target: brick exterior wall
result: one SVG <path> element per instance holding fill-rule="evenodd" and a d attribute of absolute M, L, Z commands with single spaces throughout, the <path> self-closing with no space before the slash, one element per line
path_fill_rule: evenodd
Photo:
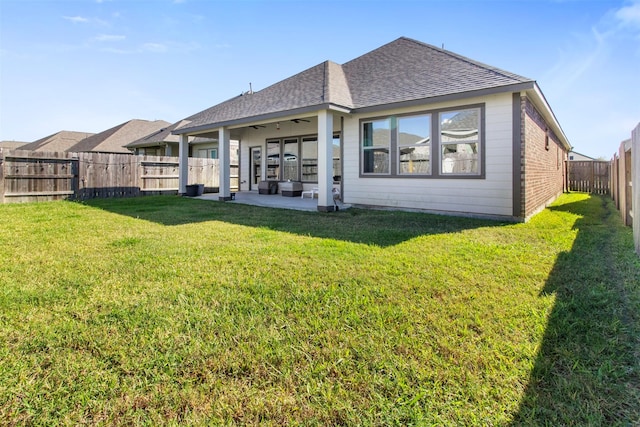
<path fill-rule="evenodd" d="M 543 209 L 563 192 L 565 188 L 565 163 L 568 153 L 563 147 L 558 138 L 547 125 L 544 119 L 527 97 L 522 96 L 521 104 L 521 214 L 527 219 Z"/>

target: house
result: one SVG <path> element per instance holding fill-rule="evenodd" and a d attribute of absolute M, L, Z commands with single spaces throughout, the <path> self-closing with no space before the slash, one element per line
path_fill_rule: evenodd
<path fill-rule="evenodd" d="M 28 142 L 10 141 L 0 141 L 0 149 L 11 149 L 11 150 L 15 149 L 19 149 L 24 146 L 28 144 Z"/>
<path fill-rule="evenodd" d="M 135 154 L 144 155 L 171 156 L 173 152 L 177 153 L 177 149 L 179 142 L 179 138 L 171 133 L 174 129 L 184 123 L 184 121 L 179 121 L 167 127 L 163 127 L 155 131 L 136 140 L 130 142 L 123 146 Z"/>
<path fill-rule="evenodd" d="M 168 122 L 160 120 L 152 121 L 135 119 L 126 122 L 94 135 L 92 135 L 79 141 L 65 150 L 69 152 L 92 152 L 115 153 L 132 153 L 125 146 L 131 142 L 153 133 L 170 125 Z"/>
<path fill-rule="evenodd" d="M 189 138 L 197 136 L 218 139 L 219 143 L 220 173 L 220 200 L 229 200 L 229 141 L 240 141 L 241 191 L 255 191 L 262 180 L 299 181 L 305 190 L 318 188 L 318 211 L 334 211 L 333 188 L 339 188 L 344 202 L 357 206 L 417 210 L 440 213 L 524 220 L 541 210 L 564 190 L 567 154 L 571 147 L 553 112 L 535 81 L 412 39 L 402 37 L 342 65 L 326 61 L 261 90 L 247 92 L 193 115 L 172 132 L 180 137 L 180 192 L 185 193 L 188 173 L 187 162 Z"/>
<path fill-rule="evenodd" d="M 27 150 L 45 152 L 61 152 L 68 151 L 70 147 L 74 146 L 80 141 L 93 135 L 93 133 L 72 131 L 67 131 L 63 130 L 37 140 L 21 147 L 22 150 Z"/>
<path fill-rule="evenodd" d="M 572 150 L 568 152 L 568 160 L 571 161 L 594 161 L 595 159 L 591 157 L 582 154 Z"/>
<path fill-rule="evenodd" d="M 125 145 L 126 148 L 139 155 L 173 156 L 178 154 L 179 136 L 172 134 L 172 131 L 189 122 L 186 120 L 182 120 L 167 127 L 162 128 L 152 133 Z M 190 139 L 189 144 L 189 157 L 210 158 L 218 159 L 218 140 L 204 137 L 195 137 Z"/>

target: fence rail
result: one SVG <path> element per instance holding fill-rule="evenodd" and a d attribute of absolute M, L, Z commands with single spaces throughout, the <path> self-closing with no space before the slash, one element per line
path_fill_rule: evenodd
<path fill-rule="evenodd" d="M 576 191 L 585 192 L 603 195 L 610 195 L 610 163 L 606 161 L 568 161 L 568 187 L 569 191 Z"/>
<path fill-rule="evenodd" d="M 64 199 L 85 200 L 94 198 L 127 197 L 156 194 L 177 194 L 179 185 L 178 157 L 154 156 L 137 156 L 125 154 L 91 153 L 39 152 L 22 150 L 0 150 L 0 203 L 43 201 Z M 218 159 L 188 158 L 189 176 L 188 184 L 204 184 L 206 192 L 214 192 L 218 190 L 219 164 Z M 238 188 L 238 165 L 231 165 L 231 191 Z"/>

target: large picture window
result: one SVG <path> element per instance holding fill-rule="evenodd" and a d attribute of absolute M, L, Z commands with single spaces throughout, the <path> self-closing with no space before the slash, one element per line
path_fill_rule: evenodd
<path fill-rule="evenodd" d="M 398 118 L 397 146 L 398 148 L 398 174 L 416 174 L 427 175 L 431 173 L 430 157 L 431 151 L 431 115 L 420 115 L 418 116 L 407 116 Z"/>
<path fill-rule="evenodd" d="M 385 119 L 367 122 L 363 123 L 362 163 L 362 172 L 365 174 L 390 174 L 390 160 L 391 130 L 390 119 Z"/>
<path fill-rule="evenodd" d="M 361 176 L 423 177 L 425 178 L 464 177 L 484 178 L 483 162 L 484 114 L 484 105 L 479 105 L 454 109 L 445 109 L 371 119 L 361 121 Z"/>
<path fill-rule="evenodd" d="M 479 161 L 480 139 L 479 140 L 480 120 L 480 110 L 476 108 L 470 109 L 444 112 L 440 113 L 440 137 L 441 159 L 441 174 L 466 174 L 476 175 L 480 174 Z"/>

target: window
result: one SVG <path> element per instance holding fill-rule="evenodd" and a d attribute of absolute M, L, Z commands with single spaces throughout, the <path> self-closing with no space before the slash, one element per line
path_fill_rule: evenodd
<path fill-rule="evenodd" d="M 479 161 L 480 139 L 480 108 L 443 112 L 439 114 L 440 137 L 441 169 L 440 173 L 444 175 L 480 175 Z"/>
<path fill-rule="evenodd" d="M 308 182 L 318 182 L 318 139 L 316 135 L 301 137 L 289 137 L 275 140 L 267 140 L 267 154 L 268 158 L 267 171 L 267 179 L 272 180 L 286 180 Z M 332 168 L 334 179 L 341 180 L 340 135 L 334 133 L 332 143 L 333 156 L 332 163 Z"/>
<path fill-rule="evenodd" d="M 290 138 L 288 139 L 284 139 L 283 144 L 283 175 L 282 179 L 285 180 L 298 181 L 298 138 Z"/>
<path fill-rule="evenodd" d="M 342 177 L 341 162 L 341 139 L 339 134 L 334 134 L 333 137 L 333 180 L 337 182 L 341 181 Z"/>
<path fill-rule="evenodd" d="M 398 153 L 398 174 L 421 174 L 426 175 L 431 173 L 430 159 L 431 145 L 431 115 L 421 115 L 419 116 L 411 116 L 399 117 L 397 121 L 398 123 L 397 145 Z"/>
<path fill-rule="evenodd" d="M 306 137 L 302 139 L 302 173 L 301 180 L 304 182 L 318 182 L 318 146 L 317 137 Z"/>
<path fill-rule="evenodd" d="M 391 120 L 388 119 L 372 121 L 363 123 L 362 167 L 363 174 L 390 174 L 390 168 Z"/>
<path fill-rule="evenodd" d="M 280 180 L 280 140 L 274 141 L 267 141 L 267 180 Z"/>
<path fill-rule="evenodd" d="M 217 148 L 209 149 L 204 148 L 202 149 L 198 149 L 197 157 L 200 158 L 206 158 L 217 159 L 218 157 L 218 152 Z"/>
<path fill-rule="evenodd" d="M 147 155 L 159 156 L 163 156 L 165 154 L 165 150 L 163 148 L 159 147 L 147 147 L 145 148 L 139 148 L 138 150 L 138 154 Z"/>
<path fill-rule="evenodd" d="M 467 177 L 484 178 L 483 164 L 484 160 L 483 144 L 484 132 L 484 105 L 480 104 L 457 109 L 435 110 L 371 119 L 361 120 L 361 176 L 418 177 L 422 178 Z"/>

